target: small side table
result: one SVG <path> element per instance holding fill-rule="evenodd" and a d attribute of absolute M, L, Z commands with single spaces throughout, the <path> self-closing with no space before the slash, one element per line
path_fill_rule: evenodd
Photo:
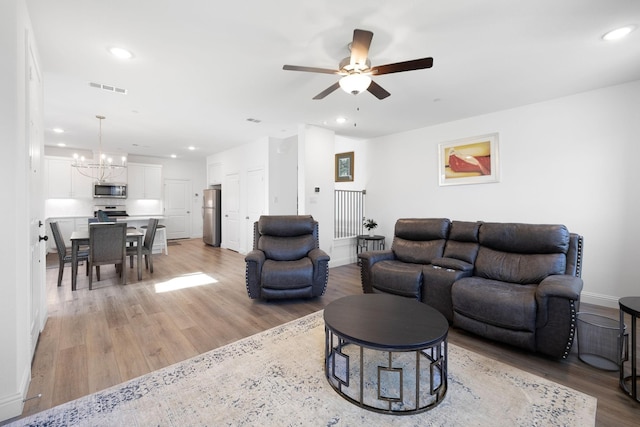
<path fill-rule="evenodd" d="M 358 264 L 360 263 L 358 256 L 361 252 L 372 250 L 385 250 L 385 236 L 379 235 L 357 235 L 356 252 L 356 256 Z M 371 248 L 368 247 L 371 242 Z"/>
<path fill-rule="evenodd" d="M 640 297 L 624 297 L 619 300 L 620 314 L 620 333 L 622 337 L 624 326 L 624 317 L 625 313 L 631 316 L 631 343 L 627 348 L 623 355 L 623 348 L 622 339 L 620 342 L 620 352 L 621 356 L 620 369 L 620 386 L 623 390 L 628 395 L 638 402 L 640 402 L 638 398 L 638 389 L 637 384 L 638 380 L 637 371 L 637 320 L 640 315 Z M 625 374 L 625 362 L 629 362 L 630 366 L 627 370 L 628 373 L 630 367 L 630 375 Z M 628 348 L 631 347 L 631 357 L 629 360 Z"/>

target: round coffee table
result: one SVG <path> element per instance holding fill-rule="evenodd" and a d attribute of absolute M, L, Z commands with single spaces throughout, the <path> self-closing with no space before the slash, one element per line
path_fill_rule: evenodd
<path fill-rule="evenodd" d="M 638 395 L 638 382 L 640 379 L 638 375 L 637 368 L 638 355 L 637 354 L 637 321 L 640 316 L 640 297 L 635 296 L 633 297 L 624 297 L 619 300 L 619 313 L 620 317 L 619 326 L 620 329 L 619 336 L 624 337 L 625 330 L 624 317 L 625 313 L 631 316 L 631 345 L 623 345 L 623 340 L 620 340 L 619 352 L 620 356 L 620 375 L 619 382 L 620 386 L 625 393 L 633 399 L 640 403 L 640 398 Z M 631 356 L 629 359 L 629 346 L 631 349 Z M 626 362 L 629 362 L 629 367 L 626 366 Z"/>
<path fill-rule="evenodd" d="M 412 414 L 428 410 L 438 405 L 444 399 L 447 389 L 447 344 L 448 322 L 442 314 L 433 308 L 416 300 L 385 294 L 365 294 L 345 297 L 332 302 L 324 309 L 325 331 L 325 374 L 330 384 L 342 397 L 363 408 L 382 413 Z"/>

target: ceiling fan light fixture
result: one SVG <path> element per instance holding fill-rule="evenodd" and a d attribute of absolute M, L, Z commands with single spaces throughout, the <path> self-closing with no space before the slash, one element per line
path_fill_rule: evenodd
<path fill-rule="evenodd" d="M 365 74 L 355 73 L 342 77 L 339 81 L 339 85 L 345 92 L 356 95 L 366 90 L 370 85 L 372 80 L 370 76 Z"/>

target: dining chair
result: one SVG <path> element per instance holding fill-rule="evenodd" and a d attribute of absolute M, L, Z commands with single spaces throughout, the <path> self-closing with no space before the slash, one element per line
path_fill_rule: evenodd
<path fill-rule="evenodd" d="M 63 276 L 64 266 L 67 263 L 71 263 L 72 259 L 71 248 L 67 248 L 58 226 L 58 222 L 51 222 L 50 225 L 53 235 L 57 250 L 59 261 L 59 268 L 57 286 L 60 287 Z M 86 271 L 88 276 L 89 270 L 88 258 L 89 256 L 89 251 L 85 249 L 78 250 L 78 261 L 86 261 Z"/>
<path fill-rule="evenodd" d="M 147 226 L 143 244 L 141 250 L 143 256 L 145 260 L 145 269 L 148 269 L 153 274 L 153 264 L 152 257 L 153 245 L 158 224 L 159 220 L 156 218 L 150 218 Z M 134 247 L 126 247 L 127 254 L 130 258 L 130 266 L 133 267 L 133 256 L 137 256 L 137 247 L 133 246 Z M 137 260 L 138 263 L 142 260 Z"/>
<path fill-rule="evenodd" d="M 107 213 L 101 210 L 98 210 L 97 213 L 97 217 L 99 222 L 111 222 L 112 220 L 108 217 Z"/>
<path fill-rule="evenodd" d="M 89 277 L 89 290 L 92 290 L 93 278 L 93 267 L 96 266 L 96 276 L 98 281 L 100 281 L 100 266 L 105 265 L 114 264 L 122 279 L 122 284 L 126 284 L 126 276 L 124 269 L 126 258 L 126 223 L 95 223 L 89 225 L 89 268 L 90 272 Z"/>

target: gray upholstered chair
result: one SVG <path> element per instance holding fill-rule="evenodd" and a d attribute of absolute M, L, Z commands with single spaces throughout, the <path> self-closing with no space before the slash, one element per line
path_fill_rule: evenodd
<path fill-rule="evenodd" d="M 145 268 L 151 272 L 149 273 L 153 273 L 153 266 L 152 253 L 155 236 L 159 220 L 155 218 L 150 218 L 147 226 L 143 244 L 141 251 L 145 261 Z M 127 256 L 131 257 L 130 258 L 130 266 L 133 267 L 133 257 L 137 255 L 137 246 L 129 246 L 126 250 Z"/>
<path fill-rule="evenodd" d="M 321 296 L 325 291 L 328 279 L 328 267 L 329 257 L 323 250 L 319 249 L 318 224 L 311 216 L 262 216 L 254 225 L 254 249 L 245 257 L 246 265 L 246 280 L 247 290 L 250 298 L 278 299 L 293 298 L 304 298 Z"/>
<path fill-rule="evenodd" d="M 93 267 L 96 266 L 96 275 L 98 282 L 100 279 L 100 266 L 105 265 L 114 264 L 122 277 L 122 284 L 126 284 L 126 273 L 123 272 L 126 261 L 126 223 L 96 223 L 89 226 L 89 244 L 90 248 L 89 255 L 89 267 L 90 271 L 89 278 L 89 289 L 92 290 L 93 276 Z"/>
<path fill-rule="evenodd" d="M 50 225 L 53 235 L 57 250 L 59 261 L 59 268 L 57 286 L 60 287 L 63 276 L 64 266 L 67 263 L 71 263 L 72 259 L 71 248 L 67 248 L 58 226 L 57 222 L 51 222 Z M 88 276 L 89 270 L 88 262 L 89 252 L 87 249 L 82 249 L 78 251 L 78 261 L 83 261 L 87 262 L 86 272 Z"/>

